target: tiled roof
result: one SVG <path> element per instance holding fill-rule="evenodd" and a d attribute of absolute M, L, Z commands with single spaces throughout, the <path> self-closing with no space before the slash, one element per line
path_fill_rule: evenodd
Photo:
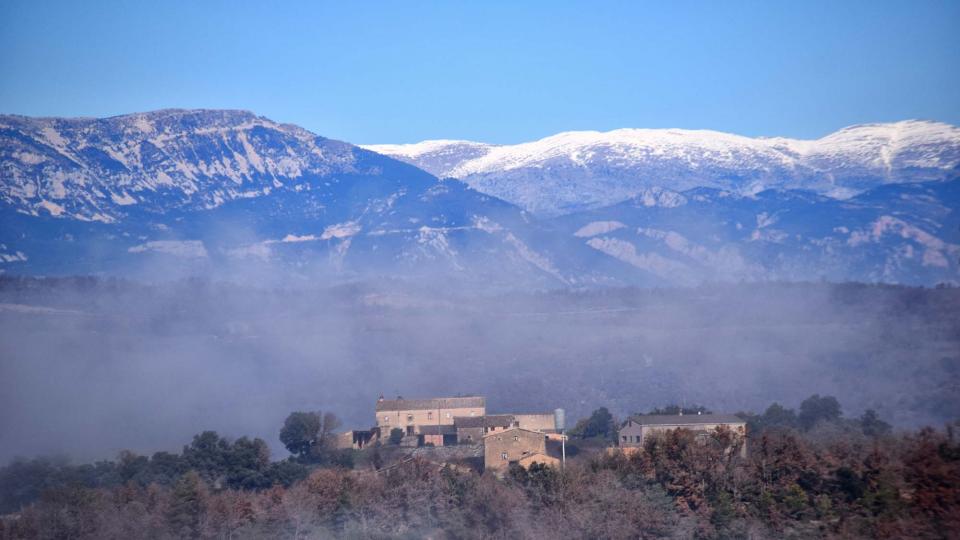
<path fill-rule="evenodd" d="M 514 415 L 485 415 L 487 416 L 465 417 L 454 417 L 454 423 L 456 427 L 461 428 L 503 427 L 510 427 L 515 421 Z"/>
<path fill-rule="evenodd" d="M 419 426 L 420 433 L 424 435 L 433 435 L 456 434 L 456 427 L 448 424 L 446 425 L 423 425 Z"/>
<path fill-rule="evenodd" d="M 640 415 L 631 417 L 630 420 L 637 424 L 646 425 L 675 425 L 679 426 L 686 425 L 711 424 L 744 424 L 747 422 L 733 414 L 689 414 L 687 415 Z"/>
<path fill-rule="evenodd" d="M 467 396 L 463 397 L 454 397 L 423 399 L 408 399 L 378 400 L 376 404 L 376 411 L 423 410 L 429 410 L 463 408 L 468 408 L 472 407 L 481 408 L 485 408 L 485 398 L 481 396 Z"/>

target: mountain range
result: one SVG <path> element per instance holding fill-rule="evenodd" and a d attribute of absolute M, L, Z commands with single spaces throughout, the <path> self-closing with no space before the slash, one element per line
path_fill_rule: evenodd
<path fill-rule="evenodd" d="M 609 132 L 570 132 L 510 147 L 463 141 L 428 141 L 411 145 L 354 146 L 241 110 L 165 110 L 100 119 L 0 117 L 0 270 L 24 274 L 109 274 L 162 279 L 202 274 L 231 278 L 335 282 L 380 277 L 511 287 L 634 285 L 687 285 L 716 280 L 856 280 L 930 284 L 960 278 L 960 129 L 943 123 L 912 121 L 850 127 L 813 142 L 781 138 L 758 139 L 708 131 L 626 129 Z"/>
<path fill-rule="evenodd" d="M 905 121 L 894 123 L 851 126 L 814 141 L 783 138 L 753 138 L 713 131 L 672 129 L 621 129 L 608 132 L 586 131 L 561 133 L 533 142 L 511 145 L 496 145 L 467 141 L 436 140 L 404 145 L 369 145 L 365 148 L 411 163 L 441 178 L 454 177 L 481 191 L 501 198 L 539 215 L 557 215 L 619 203 L 653 188 L 677 192 L 699 187 L 716 188 L 747 196 L 769 189 L 804 189 L 835 198 L 847 198 L 882 184 L 942 180 L 960 175 L 960 128 L 937 122 Z"/>

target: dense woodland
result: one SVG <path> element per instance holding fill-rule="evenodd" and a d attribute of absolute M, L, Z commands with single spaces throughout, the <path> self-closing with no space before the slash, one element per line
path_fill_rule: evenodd
<path fill-rule="evenodd" d="M 199 434 L 179 453 L 158 452 L 148 457 L 124 451 L 116 460 L 80 466 L 44 459 L 18 460 L 0 470 L 0 538 L 421 538 L 814 538 L 950 538 L 960 531 L 960 445 L 953 428 L 895 432 L 871 410 L 858 418 L 845 419 L 836 398 L 814 395 L 793 410 L 774 403 L 762 414 L 739 413 L 749 422 L 749 458 L 739 459 L 733 434 L 720 429 L 705 440 L 684 429 L 648 442 L 643 452 L 628 457 L 603 450 L 615 438 L 618 422 L 603 407 L 576 424 L 570 446 L 572 457 L 563 471 L 549 468 L 513 469 L 503 479 L 459 464 L 443 464 L 427 458 L 399 459 L 390 442 L 360 451 L 333 449 L 331 436 L 339 423 L 332 414 L 293 412 L 280 428 L 280 439 L 292 456 L 272 462 L 265 441 L 254 439 L 227 440 L 210 431 Z M 681 409 L 669 406 L 650 413 L 672 413 Z"/>

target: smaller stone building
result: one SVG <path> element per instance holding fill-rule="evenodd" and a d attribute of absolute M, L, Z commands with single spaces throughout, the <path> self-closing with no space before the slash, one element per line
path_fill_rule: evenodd
<path fill-rule="evenodd" d="M 375 428 L 368 430 L 352 430 L 336 435 L 336 447 L 339 449 L 352 449 L 359 450 L 370 444 L 376 443 L 379 439 L 379 430 Z"/>
<path fill-rule="evenodd" d="M 642 448 L 649 438 L 661 435 L 668 431 L 678 429 L 685 429 L 706 434 L 723 426 L 742 438 L 746 438 L 746 422 L 735 415 L 725 414 L 697 414 L 695 415 L 643 415 L 630 418 L 619 430 L 619 446 L 624 449 L 631 448 Z M 746 457 L 746 444 L 741 444 L 741 456 Z"/>
<path fill-rule="evenodd" d="M 519 427 L 515 418 L 513 415 L 488 415 L 477 417 L 454 417 L 454 424 L 456 428 L 457 439 L 459 444 L 481 444 L 484 436 L 490 433 L 504 430 L 513 427 Z"/>
<path fill-rule="evenodd" d="M 483 439 L 484 447 L 484 465 L 486 470 L 502 473 L 508 469 L 511 463 L 521 464 L 524 459 L 540 454 L 547 457 L 546 438 L 545 433 L 515 427 L 487 434 Z"/>

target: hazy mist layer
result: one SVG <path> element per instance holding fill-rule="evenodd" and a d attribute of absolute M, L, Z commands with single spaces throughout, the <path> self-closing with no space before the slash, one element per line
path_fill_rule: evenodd
<path fill-rule="evenodd" d="M 900 426 L 941 423 L 960 415 L 960 288 L 922 289 L 886 286 L 811 284 L 722 285 L 685 289 L 623 289 L 502 296 L 430 291 L 402 284 L 357 285 L 332 289 L 266 290 L 192 281 L 152 286 L 87 278 L 52 281 L 5 278 L 0 285 L 0 463 L 17 456 L 64 453 L 79 461 L 114 456 L 121 448 L 139 451 L 176 450 L 198 432 L 209 428 L 228 436 L 262 436 L 274 449 L 274 459 L 286 456 L 276 437 L 285 415 L 294 410 L 330 410 L 343 418 L 346 429 L 373 425 L 373 403 L 380 393 L 413 397 L 475 393 L 487 395 L 489 412 L 532 412 L 564 407 L 573 420 L 603 404 L 620 417 L 669 403 L 702 404 L 718 412 L 761 409 L 774 400 L 793 406 L 812 393 L 837 395 L 850 417 L 869 407 Z"/>

